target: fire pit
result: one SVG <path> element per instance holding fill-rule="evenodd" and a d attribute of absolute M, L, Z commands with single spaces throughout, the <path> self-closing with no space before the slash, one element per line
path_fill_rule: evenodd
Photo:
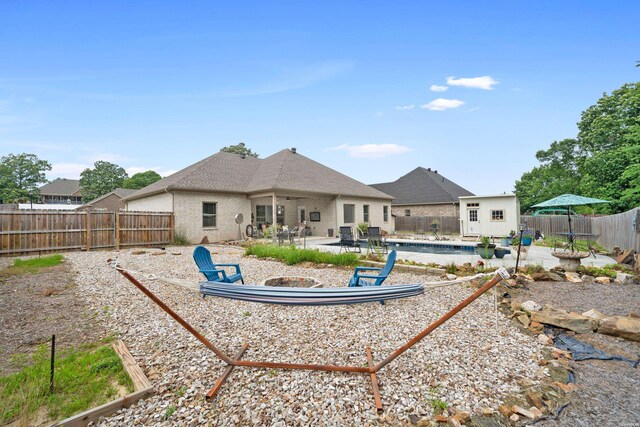
<path fill-rule="evenodd" d="M 307 277 L 273 277 L 263 281 L 262 284 L 267 286 L 284 287 L 295 287 L 314 288 L 323 287 L 322 283 L 315 278 Z"/>

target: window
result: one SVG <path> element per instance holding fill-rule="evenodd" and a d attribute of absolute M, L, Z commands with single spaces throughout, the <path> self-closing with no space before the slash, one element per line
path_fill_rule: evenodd
<path fill-rule="evenodd" d="M 491 210 L 491 220 L 494 221 L 504 221 L 504 210 Z"/>
<path fill-rule="evenodd" d="M 469 221 L 472 222 L 477 222 L 478 220 L 478 210 L 476 209 L 472 209 L 468 211 L 469 215 Z"/>
<path fill-rule="evenodd" d="M 203 227 L 216 227 L 216 223 L 217 203 L 203 202 Z"/>
<path fill-rule="evenodd" d="M 469 203 L 468 202 L 467 207 L 479 207 L 479 203 Z"/>
<path fill-rule="evenodd" d="M 411 210 L 409 209 L 405 209 L 404 211 L 404 215 L 407 217 L 411 216 Z"/>
<path fill-rule="evenodd" d="M 256 223 L 258 224 L 267 223 L 271 224 L 273 220 L 273 210 L 272 205 L 256 205 Z M 280 224 L 284 224 L 285 207 L 280 205 L 276 205 L 276 221 Z"/>
<path fill-rule="evenodd" d="M 369 222 L 369 205 L 363 205 L 363 221 L 367 223 Z"/>
<path fill-rule="evenodd" d="M 383 222 L 388 222 L 388 211 L 389 213 L 388 205 L 384 205 L 383 208 Z"/>
<path fill-rule="evenodd" d="M 343 207 L 343 212 L 344 222 L 347 223 L 355 223 L 355 205 L 353 204 L 344 204 Z"/>

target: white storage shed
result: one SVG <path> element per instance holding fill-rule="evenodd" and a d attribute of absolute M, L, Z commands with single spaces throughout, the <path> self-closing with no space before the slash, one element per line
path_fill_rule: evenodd
<path fill-rule="evenodd" d="M 459 197 L 460 203 L 460 232 L 462 236 L 478 236 L 482 235 L 499 237 L 508 235 L 511 230 L 518 231 L 520 220 L 520 208 L 519 201 L 514 194 L 501 194 L 503 195 L 479 196 L 463 196 Z"/>

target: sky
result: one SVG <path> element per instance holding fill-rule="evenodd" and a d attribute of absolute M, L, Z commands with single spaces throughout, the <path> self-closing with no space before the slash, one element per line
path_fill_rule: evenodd
<path fill-rule="evenodd" d="M 0 155 L 31 153 L 53 165 L 46 177 L 79 179 L 81 172 L 99 160 L 118 164 L 130 174 L 153 169 L 165 177 L 219 151 L 222 147 L 243 142 L 263 158 L 286 148 L 297 147 L 297 152 L 367 184 L 393 181 L 419 166 L 438 170 L 440 174 L 479 196 L 513 191 L 515 181 L 538 164 L 534 154 L 557 140 L 576 136 L 581 112 L 624 83 L 640 81 L 639 1 L 396 1 L 255 1 L 38 1 L 0 0 Z"/>

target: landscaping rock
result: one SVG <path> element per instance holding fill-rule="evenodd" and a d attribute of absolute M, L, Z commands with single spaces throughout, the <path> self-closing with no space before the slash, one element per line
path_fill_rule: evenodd
<path fill-rule="evenodd" d="M 556 326 L 574 331 L 578 333 L 592 333 L 598 326 L 596 321 L 585 316 L 575 313 L 569 313 L 563 310 L 553 309 L 555 308 L 545 307 L 545 309 L 531 314 L 531 320 L 544 324 Z"/>
<path fill-rule="evenodd" d="M 523 327 L 528 327 L 530 323 L 530 319 L 528 315 L 524 314 L 517 316 L 517 320 L 525 326 Z"/>
<path fill-rule="evenodd" d="M 635 276 L 626 273 L 618 272 L 616 276 L 616 280 L 618 280 L 621 284 L 625 285 L 629 285 L 634 283 Z"/>
<path fill-rule="evenodd" d="M 610 284 L 611 282 L 611 278 L 606 276 L 599 276 L 601 277 L 597 277 L 594 279 L 595 283 L 602 284 Z"/>
<path fill-rule="evenodd" d="M 544 327 L 541 323 L 532 321 L 529 325 L 529 329 L 532 333 L 536 334 L 540 334 L 544 332 Z"/>
<path fill-rule="evenodd" d="M 582 314 L 582 315 L 591 319 L 598 321 L 602 320 L 607 317 L 606 315 L 595 309 L 592 309 L 588 311 L 583 313 Z"/>
<path fill-rule="evenodd" d="M 549 345 L 553 344 L 553 340 L 549 337 L 543 333 L 538 335 L 537 339 L 539 343 L 545 345 Z"/>
<path fill-rule="evenodd" d="M 601 320 L 597 332 L 600 333 L 619 337 L 634 341 L 640 341 L 640 318 L 631 315 L 629 316 L 612 316 Z"/>
<path fill-rule="evenodd" d="M 595 279 L 593 276 L 587 275 L 586 274 L 581 276 L 581 279 L 583 283 L 594 283 Z"/>
<path fill-rule="evenodd" d="M 521 308 L 527 312 L 540 311 L 542 308 L 542 306 L 534 301 L 529 300 L 523 303 L 522 302 Z"/>
<path fill-rule="evenodd" d="M 566 272 L 566 280 L 572 283 L 582 283 L 582 281 L 580 277 L 577 273 L 573 272 Z"/>
<path fill-rule="evenodd" d="M 447 281 L 448 280 L 455 280 L 457 279 L 457 275 L 453 274 L 446 274 Z"/>
<path fill-rule="evenodd" d="M 616 258 L 616 262 L 623 264 L 630 263 L 636 251 L 633 249 L 627 249 L 623 251 L 621 255 L 620 255 Z"/>
<path fill-rule="evenodd" d="M 560 282 L 564 281 L 564 278 L 558 274 L 554 272 L 550 271 L 544 271 L 542 272 L 537 272 L 532 274 L 531 277 L 532 277 L 534 281 L 555 281 Z"/>

